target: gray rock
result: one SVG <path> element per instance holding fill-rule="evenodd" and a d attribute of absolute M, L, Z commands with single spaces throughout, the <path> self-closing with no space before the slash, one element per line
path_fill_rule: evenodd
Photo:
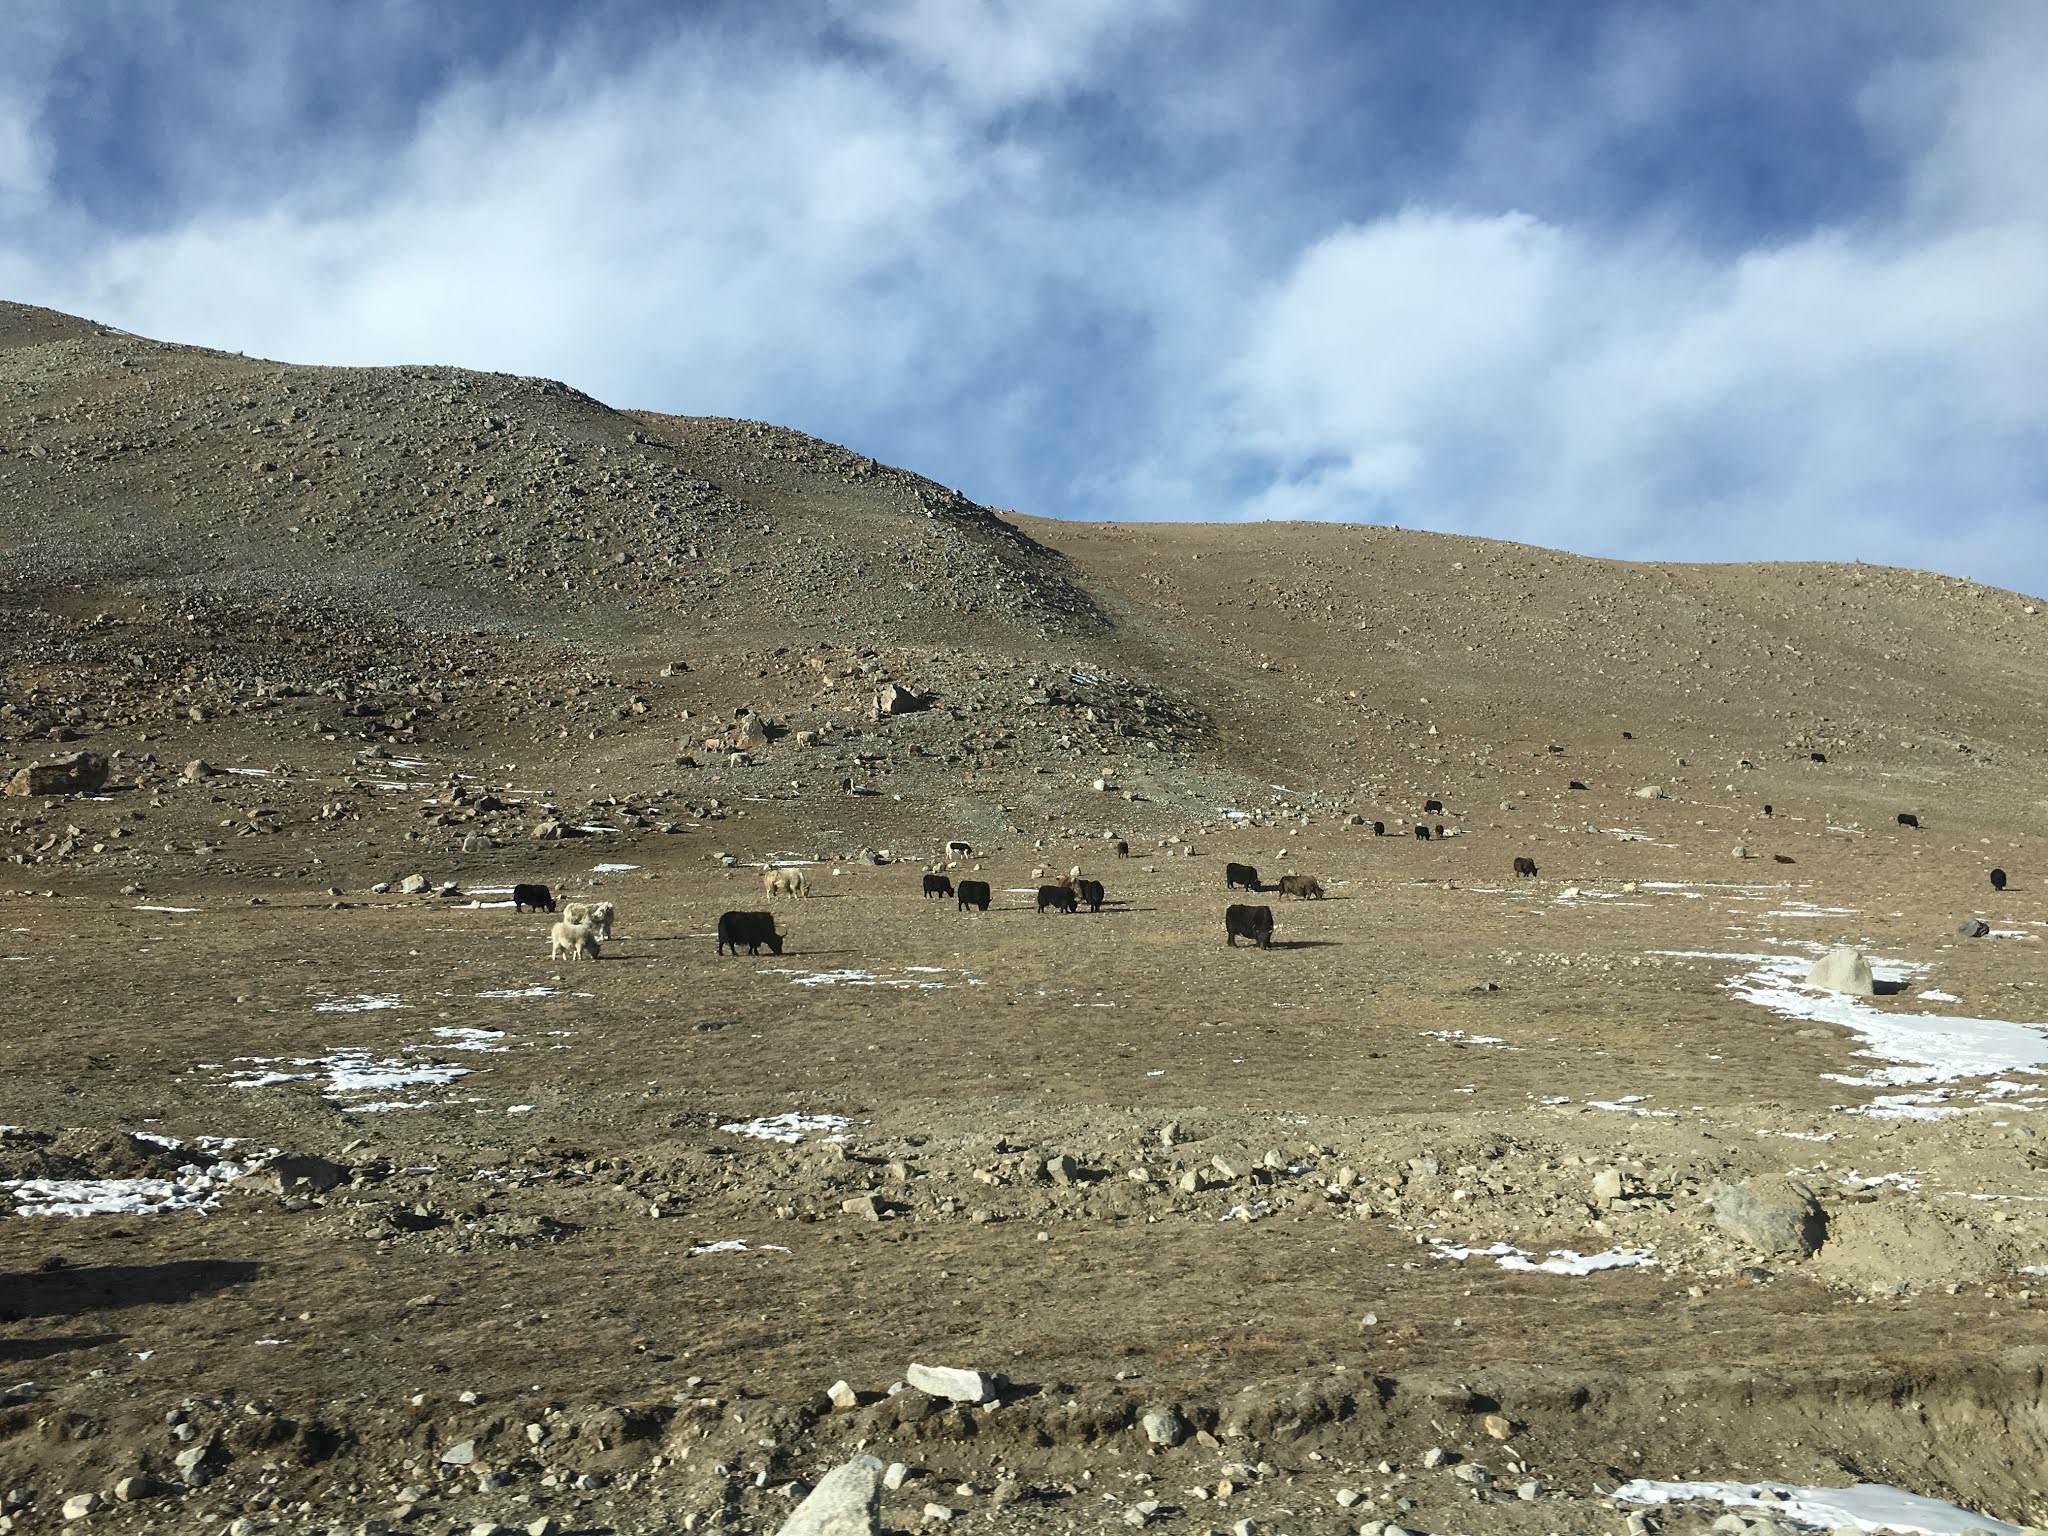
<path fill-rule="evenodd" d="M 252 1172 L 281 1193 L 324 1192 L 337 1186 L 349 1177 L 350 1169 L 346 1166 L 317 1156 L 293 1154 L 281 1154 L 268 1159 Z"/>
<path fill-rule="evenodd" d="M 1843 994 L 1868 997 L 1875 995 L 1875 982 L 1869 963 L 1859 952 L 1850 948 L 1839 948 L 1830 951 L 1813 964 L 1806 978 L 1808 984 Z"/>
<path fill-rule="evenodd" d="M 82 1519 L 98 1510 L 103 1502 L 98 1492 L 88 1492 L 67 1497 L 62 1506 L 62 1518 L 67 1521 L 72 1521 Z"/>
<path fill-rule="evenodd" d="M 415 873 L 402 878 L 397 884 L 396 889 L 402 894 L 419 894 L 429 889 L 429 882 L 423 874 Z"/>
<path fill-rule="evenodd" d="M 906 1463 L 894 1462 L 888 1465 L 882 1476 L 882 1486 L 892 1492 L 900 1489 L 909 1474 L 909 1469 Z"/>
<path fill-rule="evenodd" d="M 1186 1439 L 1189 1432 L 1188 1424 L 1174 1407 L 1161 1407 L 1148 1410 L 1142 1415 L 1141 1426 L 1150 1443 L 1170 1447 L 1178 1446 Z"/>
<path fill-rule="evenodd" d="M 1610 1168 L 1601 1171 L 1592 1181 L 1592 1192 L 1594 1201 L 1602 1205 L 1610 1205 L 1622 1199 L 1626 1191 L 1624 1178 L 1618 1170 Z"/>
<path fill-rule="evenodd" d="M 863 1453 L 829 1471 L 780 1528 L 777 1536 L 875 1536 L 880 1530 L 878 1510 L 884 1464 L 877 1458 Z"/>
<path fill-rule="evenodd" d="M 912 1362 L 904 1375 L 907 1384 L 932 1396 L 958 1402 L 977 1403 L 992 1401 L 996 1398 L 996 1386 L 991 1377 L 976 1370 L 928 1366 Z"/>
<path fill-rule="evenodd" d="M 1980 919 L 1972 918 L 1959 925 L 1956 931 L 1959 936 L 1970 938 L 1981 938 L 1989 935 L 1991 930 L 1988 923 Z"/>
<path fill-rule="evenodd" d="M 1759 1179 L 1719 1187 L 1709 1199 L 1717 1225 L 1767 1258 L 1798 1259 L 1810 1256 L 1823 1244 L 1826 1230 L 1825 1216 L 1810 1190 L 1783 1180 Z"/>
<path fill-rule="evenodd" d="M 440 1460 L 442 1464 L 460 1466 L 473 1464 L 476 1458 L 476 1443 L 473 1438 L 458 1443 L 441 1454 Z"/>
<path fill-rule="evenodd" d="M 1065 1154 L 1061 1154 L 1047 1160 L 1045 1167 L 1046 1172 L 1057 1185 L 1066 1186 L 1072 1183 L 1079 1166 L 1075 1159 Z"/>
<path fill-rule="evenodd" d="M 840 1410 L 847 1410 L 858 1406 L 858 1393 L 842 1378 L 827 1389 L 827 1395 L 834 1408 Z"/>

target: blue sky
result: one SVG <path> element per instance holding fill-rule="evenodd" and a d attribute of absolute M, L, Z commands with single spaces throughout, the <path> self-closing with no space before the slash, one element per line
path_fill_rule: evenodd
<path fill-rule="evenodd" d="M 441 362 L 562 378 L 617 405 L 780 421 L 931 475 L 986 503 L 1044 515 L 1156 519 L 1346 518 L 1496 536 L 1630 558 L 1865 558 L 2048 590 L 2048 6 L 2029 0 L 1626 0 L 1535 7 L 1522 0 L 1337 0 L 1252 6 L 1172 0 L 801 0 L 781 4 L 344 0 L 273 6 L 12 0 L 0 12 L 0 292 L 159 336 L 310 363 Z"/>

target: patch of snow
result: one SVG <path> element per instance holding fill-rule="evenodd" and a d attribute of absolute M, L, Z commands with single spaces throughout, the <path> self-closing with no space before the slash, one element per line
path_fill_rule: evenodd
<path fill-rule="evenodd" d="M 594 873 L 620 873 L 638 870 L 640 866 L 629 863 L 600 863 L 592 867 Z"/>
<path fill-rule="evenodd" d="M 100 1215 L 149 1215 L 184 1209 L 211 1210 L 229 1185 L 249 1172 L 250 1164 L 223 1160 L 208 1167 L 185 1165 L 169 1178 L 43 1180 L 37 1179 L 0 1181 L 0 1188 L 13 1193 L 17 1216 L 82 1217 Z"/>
<path fill-rule="evenodd" d="M 822 1132 L 840 1132 L 853 1123 L 845 1117 L 826 1113 L 787 1112 L 779 1115 L 760 1117 L 747 1121 L 723 1124 L 718 1128 L 729 1134 L 793 1144 L 800 1142 L 808 1134 Z"/>
<path fill-rule="evenodd" d="M 1606 1269 L 1634 1267 L 1656 1267 L 1657 1261 L 1647 1249 L 1615 1249 L 1592 1255 L 1582 1255 L 1572 1250 L 1550 1250 L 1550 1257 L 1540 1261 L 1529 1258 L 1525 1250 L 1504 1242 L 1476 1249 L 1435 1242 L 1432 1248 L 1432 1257 L 1450 1260 L 1463 1260 L 1475 1257 L 1490 1257 L 1503 1269 L 1573 1276 L 1582 1276 Z"/>
<path fill-rule="evenodd" d="M 1613 1112 L 1618 1112 L 1640 1117 L 1677 1118 L 1677 1112 L 1671 1111 L 1648 1109 L 1637 1107 L 1642 1097 L 1638 1095 L 1615 1101 L 1586 1100 L 1588 1107 Z"/>
<path fill-rule="evenodd" d="M 1788 1018 L 1806 1019 L 1847 1028 L 1863 1040 L 1858 1055 L 1892 1063 L 1860 1078 L 1834 1078 L 1858 1086 L 1894 1086 L 1945 1082 L 2033 1069 L 2048 1063 L 2048 1034 L 2039 1026 L 1999 1020 L 1883 1011 L 1860 999 L 1808 986 L 1804 976 L 1811 962 L 1803 955 L 1780 955 L 1761 962 L 1722 984 L 1738 997 Z M 1906 980 L 1922 968 L 1900 960 L 1875 959 L 1873 972 L 1888 972 L 1890 981 Z"/>
<path fill-rule="evenodd" d="M 2022 1528 L 1951 1504 L 1880 1484 L 1855 1484 L 1847 1488 L 1826 1488 L 1775 1483 L 1706 1482 L 1667 1482 L 1637 1478 L 1617 1489 L 1613 1497 L 1622 1502 L 1659 1505 L 1676 1502 L 1711 1502 L 1733 1507 L 1763 1507 L 1775 1518 L 1810 1527 L 1833 1529 L 1851 1527 L 1865 1532 L 1894 1531 L 1917 1536 L 1960 1536 L 1965 1530 L 1982 1530 L 1994 1536 L 2022 1536 Z"/>
<path fill-rule="evenodd" d="M 556 989 L 540 984 L 535 984 L 522 988 L 488 990 L 475 995 L 480 999 L 494 1000 L 552 996 L 556 994 Z"/>
<path fill-rule="evenodd" d="M 439 1039 L 441 1049 L 501 1053 L 510 1048 L 495 1043 L 505 1038 L 505 1031 L 466 1027 L 444 1027 L 435 1027 L 431 1033 Z M 408 1051 L 426 1050 L 434 1047 L 407 1047 Z"/>
<path fill-rule="evenodd" d="M 361 1012 L 403 1008 L 407 1006 L 397 994 L 374 995 L 370 994 L 358 994 L 349 998 L 332 997 L 327 1001 L 315 1005 L 315 1011 L 330 1012 Z"/>
<path fill-rule="evenodd" d="M 839 985 L 921 989 L 946 989 L 959 985 L 978 986 L 986 983 L 964 971 L 956 972 L 965 982 L 936 981 L 908 975 L 879 973 L 851 967 L 828 971 L 814 972 L 793 968 L 766 967 L 764 973 L 790 976 L 792 986 L 828 986 Z M 915 970 L 927 974 L 948 974 L 941 968 L 916 966 Z"/>
<path fill-rule="evenodd" d="M 1925 989 L 1916 995 L 1923 1000 L 1938 1002 L 1960 1002 L 1960 997 L 1945 991 L 1934 989 Z"/>
<path fill-rule="evenodd" d="M 187 907 L 145 904 L 135 906 L 132 910 L 180 914 L 191 914 L 198 913 L 199 909 Z"/>

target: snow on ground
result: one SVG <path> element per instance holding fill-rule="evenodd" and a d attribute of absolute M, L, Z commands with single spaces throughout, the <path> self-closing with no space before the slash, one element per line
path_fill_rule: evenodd
<path fill-rule="evenodd" d="M 505 1031 L 466 1027 L 443 1026 L 434 1028 L 431 1032 L 437 1039 L 438 1047 L 407 1047 L 409 1051 L 437 1048 L 451 1050 L 502 1053 L 510 1048 L 498 1043 L 505 1037 Z"/>
<path fill-rule="evenodd" d="M 1519 1048 L 1510 1046 L 1504 1038 L 1470 1034 L 1462 1030 L 1436 1030 L 1420 1032 L 1420 1038 L 1434 1039 L 1457 1045 L 1469 1045 L 1501 1048 L 1513 1050 Z"/>
<path fill-rule="evenodd" d="M 719 1253 L 756 1251 L 761 1252 L 791 1252 L 789 1248 L 783 1245 L 763 1244 L 757 1249 L 750 1248 L 748 1241 L 739 1239 L 725 1239 L 695 1246 L 689 1250 L 689 1256 L 696 1256 Z"/>
<path fill-rule="evenodd" d="M 1861 1077 L 1833 1078 L 1855 1086 L 1901 1086 L 1950 1082 L 2014 1072 L 2036 1072 L 2048 1063 L 2048 1035 L 2041 1026 L 2007 1021 L 1886 1010 L 1872 1006 L 1869 1001 L 1808 986 L 1804 980 L 1812 960 L 1802 954 L 1750 958 L 1752 967 L 1722 984 L 1736 996 L 1787 1018 L 1808 1019 L 1845 1028 L 1864 1042 L 1856 1054 L 1889 1063 Z M 1904 982 L 1923 968 L 1904 961 L 1877 958 L 1871 966 L 1883 981 Z"/>
<path fill-rule="evenodd" d="M 721 1124 L 720 1129 L 729 1134 L 793 1144 L 799 1142 L 808 1134 L 825 1132 L 836 1133 L 842 1132 L 853 1123 L 845 1117 L 824 1113 L 787 1112 L 779 1115 L 760 1117 L 746 1121 Z"/>
<path fill-rule="evenodd" d="M 764 967 L 764 973 L 790 976 L 792 986 L 832 986 L 837 985 L 927 989 L 945 989 L 960 985 L 980 986 L 986 983 L 963 970 L 956 973 L 965 981 L 943 981 L 930 978 L 935 975 L 950 974 L 942 968 L 919 966 L 904 969 L 922 975 L 881 973 L 854 968 L 817 972 L 794 968 Z"/>
<path fill-rule="evenodd" d="M 84 1217 L 98 1215 L 147 1215 L 187 1209 L 211 1210 L 229 1185 L 247 1174 L 258 1160 L 238 1161 L 224 1159 L 206 1167 L 188 1163 L 169 1178 L 44 1180 L 38 1179 L 0 1181 L 0 1189 L 12 1193 L 18 1216 Z M 150 1137 L 161 1144 L 174 1145 L 169 1138 Z"/>
<path fill-rule="evenodd" d="M 159 905 L 137 905 L 132 910 L 179 914 L 194 914 L 200 909 L 186 907 Z"/>
<path fill-rule="evenodd" d="M 640 866 L 630 863 L 606 862 L 593 866 L 593 873 L 620 873 L 638 870 Z"/>
<path fill-rule="evenodd" d="M 359 994 L 349 997 L 334 997 L 315 1005 L 315 1011 L 328 1012 L 361 1012 L 403 1008 L 407 1006 L 399 995 L 393 994 L 378 995 L 368 994 Z"/>
<path fill-rule="evenodd" d="M 2022 1536 L 2022 1528 L 1954 1505 L 1879 1484 L 1856 1484 L 1844 1489 L 1769 1483 L 1712 1482 L 1670 1482 L 1636 1479 L 1617 1489 L 1613 1497 L 1622 1502 L 1659 1505 L 1678 1502 L 1703 1502 L 1735 1507 L 1762 1507 L 1775 1518 L 1808 1527 L 1913 1533 L 1917 1536 L 1959 1536 L 1966 1530 L 1985 1531 L 1994 1536 Z"/>
<path fill-rule="evenodd" d="M 1633 1267 L 1657 1267 L 1655 1257 L 1645 1249 L 1615 1249 L 1592 1255 L 1582 1255 L 1572 1250 L 1550 1250 L 1550 1257 L 1540 1261 L 1530 1259 L 1525 1250 L 1501 1241 L 1484 1248 L 1460 1247 L 1436 1241 L 1432 1245 L 1432 1257 L 1460 1261 L 1476 1257 L 1490 1257 L 1503 1269 L 1573 1276 L 1582 1276 L 1606 1269 Z"/>

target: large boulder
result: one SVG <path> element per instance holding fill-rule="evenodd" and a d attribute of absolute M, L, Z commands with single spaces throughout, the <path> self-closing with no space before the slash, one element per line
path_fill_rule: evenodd
<path fill-rule="evenodd" d="M 55 795 L 93 792 L 103 787 L 110 773 L 110 761 L 103 753 L 81 751 L 60 756 L 46 763 L 31 764 L 18 771 L 5 786 L 5 795 L 16 797 Z"/>
<path fill-rule="evenodd" d="M 741 718 L 735 727 L 730 738 L 730 744 L 733 751 L 741 753 L 749 753 L 761 751 L 769 745 L 769 737 L 764 723 L 758 715 L 750 714 Z"/>
<path fill-rule="evenodd" d="M 1814 1195 L 1804 1187 L 1781 1179 L 1755 1179 L 1717 1188 L 1709 1200 L 1717 1226 L 1766 1258 L 1800 1260 L 1813 1254 L 1826 1238 L 1826 1219 Z"/>
<path fill-rule="evenodd" d="M 891 683 L 883 687 L 875 696 L 875 712 L 878 717 L 892 716 L 913 712 L 927 708 L 931 702 L 930 698 L 896 684 Z"/>
<path fill-rule="evenodd" d="M 1876 994 L 1875 979 L 1868 961 L 1855 949 L 1839 948 L 1824 954 L 1809 970 L 1806 980 L 1809 985 L 1844 994 L 1868 997 Z"/>
<path fill-rule="evenodd" d="M 878 1508 L 885 1464 L 877 1458 L 863 1453 L 829 1471 L 779 1529 L 778 1536 L 874 1536 L 880 1530 Z"/>

